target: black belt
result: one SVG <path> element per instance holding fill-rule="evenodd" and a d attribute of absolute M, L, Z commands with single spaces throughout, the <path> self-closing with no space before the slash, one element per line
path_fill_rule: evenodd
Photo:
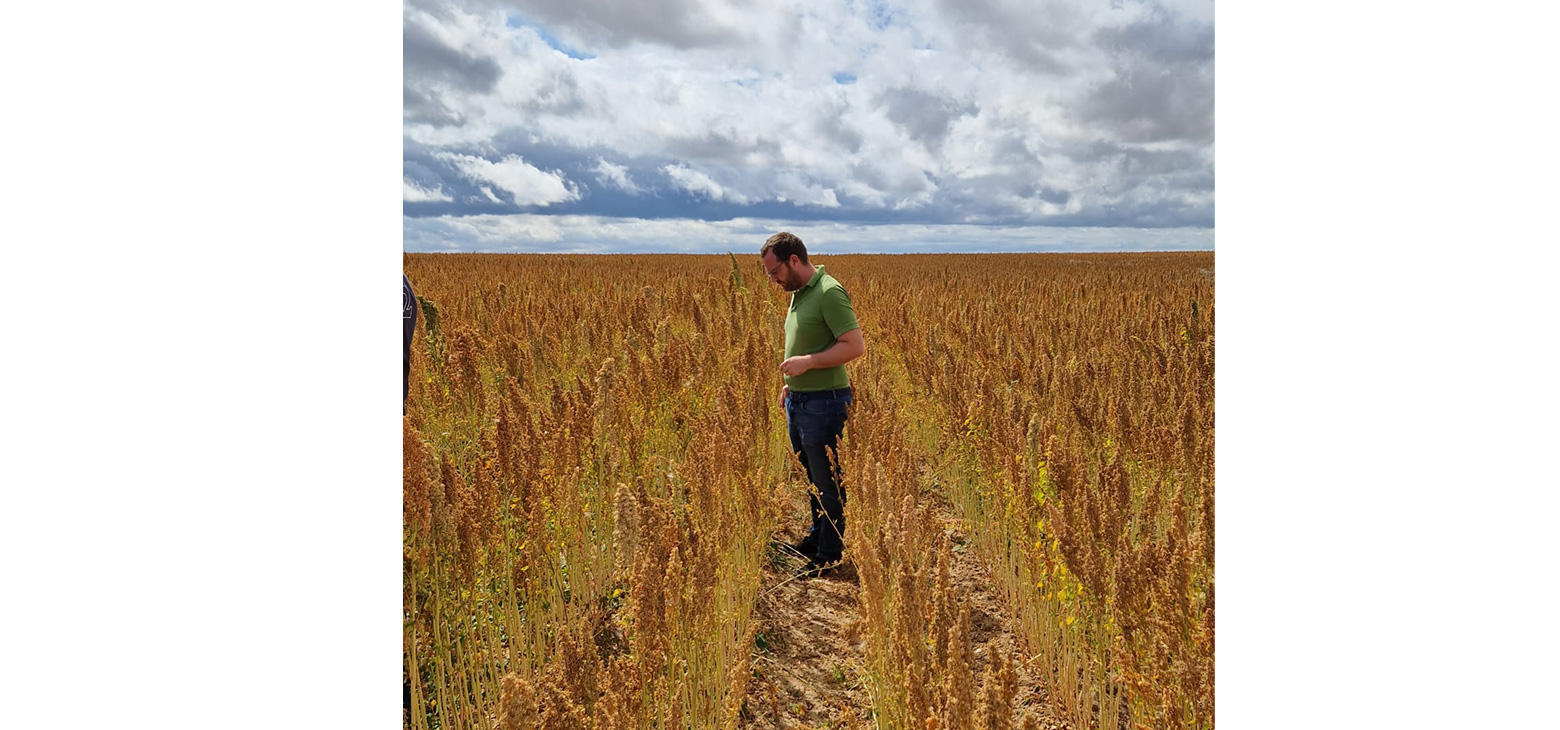
<path fill-rule="evenodd" d="M 851 394 L 852 390 L 849 386 L 844 388 L 818 391 L 789 391 L 789 398 L 797 402 L 824 399 L 837 399 L 845 397 Z"/>

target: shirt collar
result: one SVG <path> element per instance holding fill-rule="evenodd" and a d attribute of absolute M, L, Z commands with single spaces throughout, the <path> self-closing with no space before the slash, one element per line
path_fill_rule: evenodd
<path fill-rule="evenodd" d="M 807 284 L 802 287 L 802 291 L 810 288 L 819 282 L 824 273 L 824 265 L 819 265 L 815 267 L 815 272 Z"/>

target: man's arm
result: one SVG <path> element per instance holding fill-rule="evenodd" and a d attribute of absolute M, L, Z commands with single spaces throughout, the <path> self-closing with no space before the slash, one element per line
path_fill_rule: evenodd
<path fill-rule="evenodd" d="M 825 350 L 813 354 L 794 356 L 785 360 L 780 367 L 782 374 L 789 376 L 797 376 L 812 369 L 827 368 L 845 364 L 862 356 L 865 352 L 865 342 L 861 329 L 858 327 L 840 335 L 835 343 Z"/>

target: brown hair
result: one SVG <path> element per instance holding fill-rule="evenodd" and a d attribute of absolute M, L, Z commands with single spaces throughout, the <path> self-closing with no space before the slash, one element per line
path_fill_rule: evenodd
<path fill-rule="evenodd" d="M 783 231 L 768 238 L 759 252 L 761 257 L 766 253 L 772 252 L 779 261 L 783 262 L 788 261 L 791 255 L 796 255 L 803 264 L 808 263 L 808 255 L 802 240 L 793 234 Z"/>

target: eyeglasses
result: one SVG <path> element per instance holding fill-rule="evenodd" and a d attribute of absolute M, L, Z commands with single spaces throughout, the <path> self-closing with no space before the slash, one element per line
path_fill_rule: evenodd
<path fill-rule="evenodd" d="M 788 261 L 783 261 L 778 264 L 772 269 L 766 269 L 766 275 L 771 278 L 775 277 L 775 273 L 785 266 L 790 262 Z"/>

